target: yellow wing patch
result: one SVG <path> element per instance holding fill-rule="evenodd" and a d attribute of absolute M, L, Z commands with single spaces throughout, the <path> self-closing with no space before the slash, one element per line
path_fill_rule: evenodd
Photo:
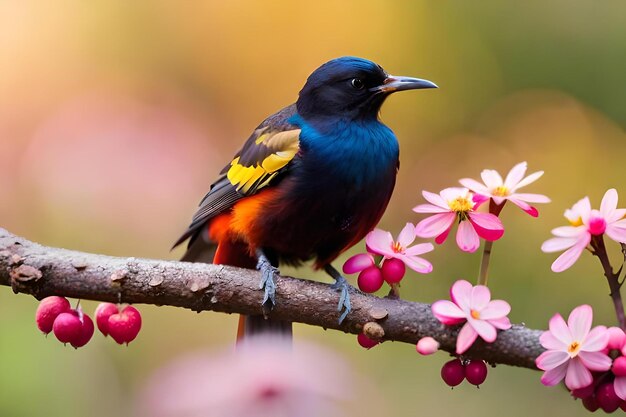
<path fill-rule="evenodd" d="M 286 131 L 272 132 L 263 132 L 252 142 L 247 143 L 240 156 L 234 158 L 227 173 L 227 177 L 230 182 L 237 190 L 247 194 L 255 191 L 266 186 L 278 173 L 283 168 L 293 159 L 299 149 L 299 129 Z M 247 161 L 241 161 L 245 154 Z"/>

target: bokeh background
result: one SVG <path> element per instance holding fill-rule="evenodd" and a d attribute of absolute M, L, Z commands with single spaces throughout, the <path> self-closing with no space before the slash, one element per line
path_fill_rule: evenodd
<path fill-rule="evenodd" d="M 507 206 L 503 213 L 506 235 L 495 244 L 490 283 L 494 295 L 512 303 L 511 320 L 542 329 L 557 310 L 565 314 L 581 303 L 593 304 L 596 323 L 613 324 L 615 320 L 599 263 L 587 254 L 571 269 L 558 275 L 549 270 L 555 255 L 542 254 L 539 248 L 554 226 L 563 225 L 562 211 L 587 194 L 595 206 L 610 186 L 626 197 L 626 91 L 623 84 L 626 71 L 626 4 L 620 1 L 442 2 L 414 1 L 210 1 L 199 2 L 98 0 L 87 2 L 59 1 L 0 1 L 0 227 L 44 244 L 114 255 L 176 259 L 182 251 L 169 251 L 216 174 L 263 117 L 294 101 L 307 75 L 323 62 L 341 55 L 364 56 L 381 64 L 391 73 L 435 80 L 441 89 L 398 94 L 386 102 L 381 117 L 397 134 L 401 147 L 401 167 L 397 188 L 381 226 L 397 233 L 406 222 L 420 219 L 410 209 L 421 201 L 421 189 L 437 191 L 467 176 L 476 178 L 484 167 L 506 172 L 517 162 L 528 160 L 530 171 L 545 170 L 545 176 L 528 191 L 547 194 L 553 199 L 537 220 Z M 193 312 L 169 307 L 139 306 L 144 316 L 144 329 L 128 349 L 98 335 L 86 347 L 76 351 L 38 333 L 33 321 L 37 301 L 0 288 L 0 416 L 131 416 L 139 392 L 156 370 L 185 352 L 226 347 L 233 341 L 236 316 Z M 324 345 L 344 356 L 376 393 L 363 399 L 384 405 L 387 415 L 446 415 L 454 413 L 469 416 L 583 415 L 587 412 L 562 389 L 542 387 L 538 372 L 497 366 L 480 390 L 465 384 L 451 391 L 439 378 L 439 369 L 448 356 L 420 357 L 410 345 L 388 342 L 368 352 L 358 347 L 353 336 L 297 324 L 295 338 Z M 403 282 L 403 297 L 426 302 L 445 297 L 450 284 L 460 277 L 475 279 L 480 256 L 461 253 L 450 240 L 428 256 L 436 268 L 429 276 L 410 275 Z M 306 268 L 288 273 L 327 280 Z M 84 302 L 86 311 L 93 311 L 96 303 Z"/>

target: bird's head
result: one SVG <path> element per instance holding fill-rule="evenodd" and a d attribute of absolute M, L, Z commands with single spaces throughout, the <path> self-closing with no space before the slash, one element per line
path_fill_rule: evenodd
<path fill-rule="evenodd" d="M 427 80 L 408 77 L 392 76 L 385 72 L 382 67 L 369 60 L 355 57 L 341 57 L 325 63 L 311 74 L 300 92 L 297 107 L 299 113 L 303 118 L 330 116 L 338 116 L 353 119 L 365 119 L 377 117 L 380 107 L 387 96 L 394 92 L 414 89 L 437 88 L 435 84 Z"/>

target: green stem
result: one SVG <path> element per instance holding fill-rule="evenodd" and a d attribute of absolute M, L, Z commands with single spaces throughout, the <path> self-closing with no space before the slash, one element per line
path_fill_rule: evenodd
<path fill-rule="evenodd" d="M 478 281 L 478 285 L 487 285 L 488 277 L 488 272 L 493 243 L 493 241 L 486 241 L 484 246 L 482 258 L 480 266 Z"/>

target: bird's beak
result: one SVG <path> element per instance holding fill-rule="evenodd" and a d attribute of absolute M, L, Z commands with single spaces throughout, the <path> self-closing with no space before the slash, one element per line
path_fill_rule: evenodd
<path fill-rule="evenodd" d="M 406 90 L 416 89 L 439 88 L 436 84 L 430 81 L 423 79 L 408 77 L 388 75 L 382 85 L 373 88 L 369 91 L 378 92 L 389 93 Z"/>

